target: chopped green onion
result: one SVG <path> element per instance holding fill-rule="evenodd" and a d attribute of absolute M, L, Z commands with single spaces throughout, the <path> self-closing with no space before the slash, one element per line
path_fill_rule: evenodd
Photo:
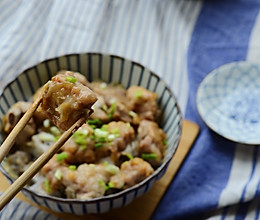
<path fill-rule="evenodd" d="M 103 187 L 107 187 L 106 186 L 105 182 L 101 179 L 99 180 L 98 181 L 99 185 Z"/>
<path fill-rule="evenodd" d="M 99 180 L 98 181 L 98 182 L 100 186 L 105 188 L 105 190 L 107 190 L 114 187 L 114 184 L 111 182 L 110 182 L 106 185 L 104 181 L 101 179 Z"/>
<path fill-rule="evenodd" d="M 61 180 L 62 176 L 62 174 L 60 170 L 59 169 L 57 170 L 56 171 L 54 175 L 58 180 Z"/>
<path fill-rule="evenodd" d="M 134 116 L 135 118 L 137 114 L 133 111 L 129 111 L 129 115 L 134 118 Z"/>
<path fill-rule="evenodd" d="M 101 124 L 102 123 L 100 119 L 90 119 L 87 121 L 89 125 L 96 125 L 97 126 Z"/>
<path fill-rule="evenodd" d="M 157 154 L 153 153 L 145 153 L 147 154 L 142 154 L 141 157 L 145 160 L 152 160 L 157 158 Z"/>
<path fill-rule="evenodd" d="M 68 154 L 65 152 L 64 152 L 57 154 L 57 156 L 56 157 L 58 162 L 60 162 L 68 158 Z"/>
<path fill-rule="evenodd" d="M 56 136 L 54 139 L 55 143 L 60 137 L 60 136 Z"/>
<path fill-rule="evenodd" d="M 69 168 L 71 170 L 76 170 L 77 166 L 76 168 L 76 165 L 70 165 Z"/>
<path fill-rule="evenodd" d="M 87 136 L 89 132 L 90 131 L 80 128 L 72 135 L 75 136 L 82 136 L 87 137 Z"/>
<path fill-rule="evenodd" d="M 110 120 L 113 118 L 114 113 L 116 109 L 117 103 L 115 102 L 113 102 L 109 110 L 108 117 Z"/>
<path fill-rule="evenodd" d="M 106 112 L 108 109 L 107 105 L 105 104 L 101 106 L 101 109 Z"/>
<path fill-rule="evenodd" d="M 102 89 L 105 89 L 107 86 L 108 85 L 104 82 L 100 84 L 100 88 Z"/>
<path fill-rule="evenodd" d="M 97 141 L 95 142 L 102 142 L 103 143 L 107 141 L 107 139 L 103 137 L 99 138 L 94 139 Z"/>
<path fill-rule="evenodd" d="M 52 126 L 50 129 L 50 131 L 53 135 L 57 136 L 61 134 L 60 130 L 55 126 Z"/>
<path fill-rule="evenodd" d="M 166 139 L 164 139 L 163 142 L 164 145 L 168 145 L 168 143 Z"/>
<path fill-rule="evenodd" d="M 110 164 L 106 166 L 105 169 L 106 171 L 114 175 L 119 173 L 120 170 L 117 166 Z"/>
<path fill-rule="evenodd" d="M 47 179 L 45 179 L 44 184 L 45 184 L 45 188 L 48 194 L 49 192 L 50 194 L 50 189 L 49 180 Z"/>
<path fill-rule="evenodd" d="M 80 151 L 81 149 L 82 151 L 86 149 L 88 147 L 85 145 L 81 145 L 80 147 Z"/>
<path fill-rule="evenodd" d="M 135 94 L 136 99 L 137 98 L 141 98 L 143 94 L 142 95 L 142 91 L 137 91 Z"/>
<path fill-rule="evenodd" d="M 78 80 L 74 77 L 68 76 L 64 79 L 67 81 L 72 83 L 76 83 L 77 81 Z"/>
<path fill-rule="evenodd" d="M 40 132 L 38 136 L 41 141 L 46 142 L 54 142 L 55 140 L 55 139 L 54 135 L 44 132 Z"/>
<path fill-rule="evenodd" d="M 119 128 L 115 128 L 110 132 L 113 134 L 117 137 L 120 137 L 120 129 Z"/>
<path fill-rule="evenodd" d="M 87 141 L 85 137 L 79 136 L 77 138 L 76 136 L 75 142 L 76 144 L 81 145 L 86 145 L 87 143 Z"/>
<path fill-rule="evenodd" d="M 94 130 L 94 133 L 95 137 L 100 138 L 107 138 L 109 133 L 107 133 L 109 132 L 98 128 Z"/>
<path fill-rule="evenodd" d="M 104 161 L 104 166 L 105 166 L 109 165 L 108 161 Z"/>
<path fill-rule="evenodd" d="M 101 143 L 96 143 L 95 146 L 95 148 L 99 148 L 103 146 L 103 144 Z"/>
<path fill-rule="evenodd" d="M 108 126 L 109 125 L 106 124 L 102 125 L 103 126 L 99 129 L 106 131 L 108 130 Z"/>
<path fill-rule="evenodd" d="M 112 141 L 115 140 L 116 136 L 113 134 L 109 134 L 107 138 L 108 141 Z"/>
<path fill-rule="evenodd" d="M 121 165 L 121 166 L 125 164 L 128 164 L 130 162 L 128 161 L 124 161 Z"/>
<path fill-rule="evenodd" d="M 115 187 L 113 186 L 115 185 L 111 182 L 109 182 L 107 186 L 107 189 Z"/>
<path fill-rule="evenodd" d="M 90 135 L 89 137 L 91 140 L 95 140 L 95 136 L 94 135 Z"/>
<path fill-rule="evenodd" d="M 94 129 L 98 126 L 95 125 L 90 125 L 91 128 Z"/>
<path fill-rule="evenodd" d="M 49 119 L 45 119 L 43 122 L 43 126 L 46 128 L 48 128 L 50 125 L 50 120 Z"/>
<path fill-rule="evenodd" d="M 126 153 L 128 154 L 124 154 L 129 158 L 129 160 L 133 159 L 133 157 L 130 153 Z"/>

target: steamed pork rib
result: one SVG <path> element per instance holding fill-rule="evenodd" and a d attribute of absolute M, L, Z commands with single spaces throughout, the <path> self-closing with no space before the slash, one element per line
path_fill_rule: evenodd
<path fill-rule="evenodd" d="M 130 109 L 134 112 L 135 112 L 139 119 L 139 121 L 145 119 L 155 121 L 158 113 L 158 108 L 157 103 L 156 101 L 157 97 L 156 93 L 154 93 L 142 87 L 138 86 L 131 86 L 127 91 L 126 95 L 127 97 L 129 109 Z"/>
<path fill-rule="evenodd" d="M 113 187 L 113 188 L 117 188 L 121 189 L 121 188 L 125 189 L 135 185 L 136 184 L 140 182 L 152 174 L 154 171 L 151 165 L 147 162 L 140 158 L 133 158 L 132 160 L 124 162 L 121 166 L 120 171 L 117 175 L 112 176 L 110 180 L 110 185 L 114 186 Z"/>
<path fill-rule="evenodd" d="M 127 90 L 121 85 L 117 84 L 113 85 L 100 81 L 90 83 L 90 88 L 100 97 L 97 103 L 93 106 L 94 110 L 94 114 L 90 118 L 98 118 L 104 122 L 111 121 L 111 120 L 129 122 L 133 124 L 139 124 L 141 120 L 145 119 L 154 121 L 157 120 L 158 116 L 160 112 L 157 105 L 156 101 L 157 97 L 156 93 L 154 93 L 142 87 L 138 86 L 132 86 Z"/>
<path fill-rule="evenodd" d="M 67 153 L 66 161 L 70 164 L 92 163 L 96 162 L 95 145 L 95 141 L 91 138 L 94 132 L 92 128 L 86 123 L 79 129 L 74 134 L 62 147 L 61 149 L 62 151 Z"/>
<path fill-rule="evenodd" d="M 116 162 L 121 153 L 127 146 L 129 144 L 134 141 L 135 137 L 135 132 L 132 126 L 129 124 L 121 121 L 117 122 L 114 121 L 107 124 L 105 124 L 100 128 L 91 128 L 89 124 L 85 124 L 64 144 L 61 150 L 67 153 L 66 161 L 71 164 L 90 163 L 94 163 L 105 157 L 110 157 L 110 160 Z"/>
<path fill-rule="evenodd" d="M 130 110 L 127 105 L 128 100 L 127 99 L 126 94 L 126 90 L 122 85 L 118 84 L 108 84 L 104 82 L 101 81 L 91 82 L 90 87 L 97 95 L 102 97 L 102 98 L 94 107 L 94 115 L 91 115 L 91 118 L 98 118 L 103 121 L 106 122 L 113 120 L 118 121 L 131 122 L 131 117 L 129 114 Z"/>
<path fill-rule="evenodd" d="M 46 191 L 51 194 L 58 191 L 63 194 L 68 198 L 89 199 L 99 197 L 104 195 L 106 190 L 106 186 L 111 176 L 116 174 L 120 171 L 116 166 L 107 164 L 82 164 L 77 167 L 73 165 L 68 166 L 62 161 L 58 161 L 59 155 L 55 155 L 42 169 L 42 172 L 46 177 L 47 184 L 44 187 Z"/>
<path fill-rule="evenodd" d="M 65 192 L 68 198 L 88 199 L 95 198 L 99 197 L 104 195 L 106 190 L 106 184 L 108 181 L 111 175 L 111 173 L 106 170 L 104 165 L 102 164 L 97 165 L 91 164 L 83 164 L 78 167 L 76 171 L 72 174 L 73 171 L 69 170 L 69 168 L 65 168 L 64 173 L 64 177 L 63 181 L 66 186 Z"/>
<path fill-rule="evenodd" d="M 62 130 L 66 130 L 70 127 L 81 117 L 88 115 L 90 111 L 91 106 L 97 101 L 96 95 L 87 87 L 82 84 L 77 80 L 72 72 L 65 72 L 65 74 L 59 74 L 53 77 L 48 86 L 47 90 L 44 94 L 41 106 L 41 110 L 45 112 L 50 119 L 56 126 Z"/>
<path fill-rule="evenodd" d="M 30 107 L 31 106 L 30 102 L 19 101 L 11 107 L 5 116 L 3 117 L 2 122 L 2 129 L 5 134 L 9 134 L 11 131 L 22 117 Z M 23 146 L 25 145 L 28 140 L 29 142 L 30 137 L 36 132 L 36 126 L 34 120 L 34 118 L 31 118 L 19 135 L 16 138 L 16 145 Z"/>
<path fill-rule="evenodd" d="M 150 162 L 153 166 L 157 167 L 160 163 L 164 155 L 165 149 L 166 149 L 166 145 L 165 140 L 166 140 L 166 136 L 162 129 L 160 128 L 159 128 L 158 124 L 152 121 L 146 120 L 142 120 L 138 128 L 138 142 L 139 140 L 138 151 L 139 155 L 144 159 Z"/>
<path fill-rule="evenodd" d="M 64 70 L 62 70 L 57 73 L 58 74 L 62 74 L 67 75 L 73 73 L 77 81 L 85 86 L 89 86 L 89 82 L 87 81 L 86 77 L 81 74 L 77 72 L 73 72 Z M 34 115 L 35 122 L 39 125 L 46 119 L 48 118 L 48 117 L 45 111 L 44 112 L 40 106 L 35 112 Z M 33 101 L 35 101 L 41 94 L 44 90 L 44 86 L 40 87 L 33 96 Z"/>
<path fill-rule="evenodd" d="M 89 87 L 89 83 L 85 76 L 81 74 L 78 72 L 69 71 L 65 70 L 62 70 L 58 72 L 57 75 L 60 74 L 66 74 L 64 75 L 68 74 L 73 73 L 75 78 L 77 79 L 77 81 L 84 85 Z"/>

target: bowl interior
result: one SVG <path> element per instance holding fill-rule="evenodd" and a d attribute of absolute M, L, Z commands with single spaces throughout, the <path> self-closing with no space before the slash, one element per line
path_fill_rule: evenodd
<path fill-rule="evenodd" d="M 69 70 L 79 72 L 87 77 L 89 81 L 101 79 L 109 83 L 114 82 L 120 83 L 127 88 L 132 85 L 139 85 L 158 94 L 158 103 L 163 112 L 163 117 L 161 125 L 167 136 L 169 146 L 162 164 L 154 173 L 154 174 L 139 184 L 126 190 L 128 192 L 141 186 L 152 180 L 153 182 L 162 176 L 166 169 L 169 162 L 177 148 L 180 139 L 182 126 L 182 118 L 180 110 L 176 100 L 173 94 L 163 81 L 155 74 L 146 68 L 139 64 L 120 57 L 106 54 L 90 53 L 83 54 L 72 54 L 48 60 L 41 63 L 25 71 L 4 89 L 3 93 L 0 97 L 0 119 L 7 113 L 8 109 L 15 103 L 20 100 L 29 100 L 36 90 L 45 83 L 60 70 Z M 38 195 L 37 192 L 31 192 L 29 188 L 26 188 L 27 191 L 38 196 L 49 198 L 49 196 L 43 195 Z M 117 197 L 123 192 L 111 195 L 108 197 Z M 8 178 L 8 175 L 1 165 L 1 169 Z M 54 198 L 57 200 L 61 200 L 65 201 L 65 199 Z M 2 141 L 2 135 L 0 135 L 1 143 Z M 95 202 L 97 199 L 93 199 Z"/>

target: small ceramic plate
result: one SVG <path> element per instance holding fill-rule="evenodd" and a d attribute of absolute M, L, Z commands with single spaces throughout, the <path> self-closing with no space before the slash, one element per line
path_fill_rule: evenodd
<path fill-rule="evenodd" d="M 253 144 L 255 145 L 260 144 L 260 65 L 251 63 L 244 61 L 236 62 L 224 65 L 212 71 L 202 82 L 199 87 L 197 94 L 197 107 L 200 115 L 207 125 L 214 131 L 228 139 L 237 142 L 247 144 Z"/>

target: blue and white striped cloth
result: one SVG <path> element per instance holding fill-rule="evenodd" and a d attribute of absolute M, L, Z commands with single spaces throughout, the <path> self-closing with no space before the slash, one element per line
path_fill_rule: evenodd
<path fill-rule="evenodd" d="M 103 52 L 123 56 L 143 64 L 159 75 L 165 80 L 176 95 L 185 118 L 197 122 L 200 126 L 201 132 L 194 146 L 153 216 L 153 219 L 198 219 L 202 218 L 221 219 L 258 219 L 260 208 L 260 151 L 257 147 L 238 145 L 223 138 L 208 129 L 198 114 L 195 101 L 197 88 L 205 76 L 213 69 L 231 61 L 242 60 L 260 61 L 260 17 L 259 13 L 260 5 L 260 0 L 229 0 L 221 1 L 207 0 L 203 1 L 195 0 L 106 0 L 80 0 L 76 1 L 64 0 L 0 0 L 0 92 L 14 77 L 27 68 L 45 59 L 69 53 L 92 52 Z M 37 212 L 38 219 L 52 219 L 49 215 L 15 199 L 0 213 L 0 219 L 34 219 Z"/>

